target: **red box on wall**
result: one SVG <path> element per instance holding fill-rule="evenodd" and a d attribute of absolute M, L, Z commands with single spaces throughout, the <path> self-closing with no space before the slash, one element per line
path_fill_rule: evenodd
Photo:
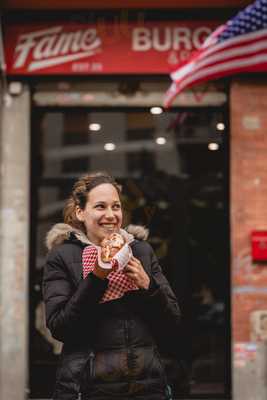
<path fill-rule="evenodd" d="M 267 261 L 267 231 L 252 231 L 251 235 L 252 255 L 252 260 L 255 261 Z"/>

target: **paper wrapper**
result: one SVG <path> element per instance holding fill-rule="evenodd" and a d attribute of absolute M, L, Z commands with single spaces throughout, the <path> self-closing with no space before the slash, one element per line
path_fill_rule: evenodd
<path fill-rule="evenodd" d="M 118 269 L 119 261 L 114 259 L 112 262 L 116 262 L 117 270 L 112 270 L 107 277 L 109 282 L 108 287 L 99 303 L 103 303 L 109 301 L 121 298 L 125 293 L 134 290 L 140 290 L 131 279 L 125 274 L 124 275 L 123 268 L 119 272 Z M 89 245 L 84 248 L 82 256 L 83 274 L 83 280 L 88 276 L 88 274 L 92 273 L 98 260 L 98 250 L 95 246 Z M 123 252 L 124 256 L 119 255 L 120 261 L 120 268 L 122 268 L 129 256 L 128 250 L 125 248 Z M 121 261 L 123 257 L 124 262 Z M 111 264 L 111 268 L 112 266 L 111 262 L 107 264 Z M 130 253 L 131 255 L 131 248 Z"/>

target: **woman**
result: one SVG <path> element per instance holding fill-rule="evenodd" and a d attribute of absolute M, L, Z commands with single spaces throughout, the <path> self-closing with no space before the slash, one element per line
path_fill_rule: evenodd
<path fill-rule="evenodd" d="M 132 232 L 121 229 L 122 223 L 122 212 L 120 186 L 108 175 L 100 173 L 93 175 L 87 175 L 77 181 L 64 210 L 64 224 L 56 224 L 47 235 L 47 245 L 50 250 L 44 271 L 43 290 L 46 312 L 46 321 L 53 337 L 64 343 L 56 378 L 56 384 L 53 400 L 73 400 L 79 398 L 83 400 L 137 399 L 142 400 L 166 400 L 166 378 L 156 344 L 157 334 L 162 330 L 166 333 L 167 341 L 170 334 L 174 336 L 179 329 L 180 313 L 176 298 L 162 272 L 151 247 L 145 240 L 147 233 L 143 227 L 133 227 Z M 120 232 L 131 248 L 133 255 L 120 276 L 126 285 L 121 292 L 112 291 L 113 298 L 105 295 L 110 292 L 110 284 L 117 285 L 118 272 L 101 268 L 96 261 L 88 274 L 86 252 L 99 245 L 103 238 L 114 232 Z"/>

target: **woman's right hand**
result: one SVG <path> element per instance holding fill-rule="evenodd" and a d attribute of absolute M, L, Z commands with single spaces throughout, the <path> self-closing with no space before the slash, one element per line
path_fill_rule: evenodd
<path fill-rule="evenodd" d="M 99 278 L 104 280 L 104 279 L 108 277 L 109 274 L 113 271 L 114 271 L 114 268 L 109 269 L 105 269 L 98 265 L 97 260 L 95 266 L 95 267 L 93 271 L 93 275 L 94 274 Z"/>

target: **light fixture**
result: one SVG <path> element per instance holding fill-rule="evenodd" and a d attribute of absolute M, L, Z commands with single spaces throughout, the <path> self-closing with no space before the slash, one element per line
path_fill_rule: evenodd
<path fill-rule="evenodd" d="M 23 90 L 23 86 L 21 82 L 17 81 L 13 81 L 15 82 L 10 82 L 8 88 L 9 94 L 15 96 L 17 96 L 21 94 Z"/>
<path fill-rule="evenodd" d="M 150 109 L 150 113 L 156 115 L 158 115 L 162 113 L 163 111 L 164 110 L 160 107 L 154 106 L 156 107 L 151 107 Z"/>
<path fill-rule="evenodd" d="M 225 124 L 222 122 L 218 122 L 216 126 L 217 130 L 219 131 L 223 131 L 225 128 Z"/>
<path fill-rule="evenodd" d="M 166 138 L 164 137 L 158 137 L 156 138 L 156 142 L 158 145 L 162 145 L 166 144 Z"/>
<path fill-rule="evenodd" d="M 99 131 L 101 130 L 101 124 L 97 123 L 90 123 L 89 126 L 89 130 L 91 131 L 96 131 L 94 132 Z"/>
<path fill-rule="evenodd" d="M 107 151 L 111 151 L 115 150 L 116 146 L 115 144 L 110 142 L 111 143 L 107 143 L 104 145 L 104 149 Z"/>
<path fill-rule="evenodd" d="M 208 149 L 212 151 L 215 151 L 219 149 L 219 144 L 215 142 L 212 142 L 208 144 Z"/>

